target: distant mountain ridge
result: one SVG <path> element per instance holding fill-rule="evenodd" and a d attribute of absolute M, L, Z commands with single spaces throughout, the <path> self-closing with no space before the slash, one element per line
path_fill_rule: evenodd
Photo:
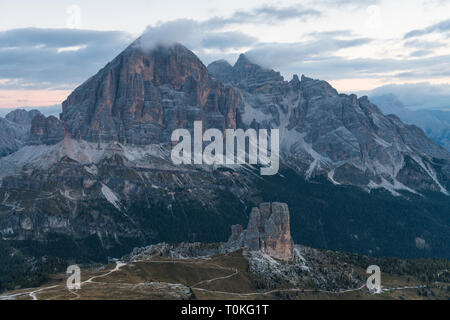
<path fill-rule="evenodd" d="M 45 106 L 31 107 L 27 107 L 7 108 L 0 108 L 0 117 L 4 117 L 7 114 L 13 111 L 18 110 L 22 110 L 29 111 L 36 110 L 47 116 L 58 116 L 58 118 L 62 110 L 60 103 L 59 105 Z"/>
<path fill-rule="evenodd" d="M 32 121 L 34 117 L 42 114 L 37 110 L 26 111 L 22 109 L 17 109 L 10 112 L 3 118 L 0 117 L 0 157 L 9 155 L 20 149 L 28 141 Z"/>
<path fill-rule="evenodd" d="M 438 144 L 450 151 L 450 112 L 435 110 L 429 110 L 425 109 L 419 110 L 413 110 L 407 109 L 401 101 L 393 94 L 388 94 L 386 95 L 370 97 L 373 102 L 376 103 L 385 114 L 394 114 L 400 117 L 401 120 L 409 124 L 414 124 L 422 128 L 429 137 Z"/>

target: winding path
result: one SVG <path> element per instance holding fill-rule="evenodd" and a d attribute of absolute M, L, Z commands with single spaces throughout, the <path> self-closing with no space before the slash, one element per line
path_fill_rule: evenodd
<path fill-rule="evenodd" d="M 36 294 L 41 293 L 48 290 L 63 286 L 63 285 L 60 284 L 38 289 L 31 291 L 20 292 L 15 294 L 7 295 L 0 296 L 0 300 L 13 300 L 17 297 L 24 296 L 30 296 L 34 300 L 38 300 Z M 89 283 L 92 283 L 94 279 L 105 277 L 115 272 L 120 271 L 120 268 L 127 265 L 126 263 L 117 260 L 115 268 L 111 270 L 104 274 L 100 275 L 94 276 L 85 281 L 81 282 L 81 285 Z M 73 300 L 80 299 L 80 295 L 74 290 L 69 290 L 70 293 L 76 296 Z"/>
<path fill-rule="evenodd" d="M 268 295 L 279 292 L 317 292 L 331 294 L 341 294 L 363 290 L 366 286 L 365 284 L 360 287 L 351 289 L 347 289 L 336 291 L 332 291 L 317 289 L 303 289 L 299 288 L 281 289 L 276 289 L 267 291 L 244 293 L 219 291 L 202 288 L 199 288 L 200 285 L 209 284 L 215 281 L 226 280 L 239 274 L 239 269 L 224 267 L 215 263 L 210 262 L 207 264 L 217 267 L 218 269 L 230 271 L 229 275 L 222 276 L 210 279 L 203 280 L 190 286 L 188 286 L 194 290 L 216 294 L 224 294 L 245 297 L 263 295 Z M 64 286 L 60 284 L 29 291 L 21 292 L 9 295 L 0 296 L 0 300 L 12 300 L 19 297 L 28 295 L 33 300 L 38 300 L 37 294 L 62 286 Z M 103 278 L 121 270 L 121 268 L 127 265 L 127 263 L 120 261 L 116 261 L 116 267 L 103 274 L 94 276 L 82 282 L 81 285 L 85 284 L 94 283 L 100 284 L 103 282 L 95 282 L 94 279 Z M 204 263 L 204 260 L 198 261 L 161 260 L 139 260 L 133 262 L 156 263 L 191 264 L 197 264 Z M 420 289 L 426 287 L 422 285 L 417 286 L 413 286 L 390 288 L 382 288 L 383 292 L 412 289 Z M 81 297 L 76 290 L 69 290 L 75 297 L 69 300 L 76 300 L 81 298 Z"/>

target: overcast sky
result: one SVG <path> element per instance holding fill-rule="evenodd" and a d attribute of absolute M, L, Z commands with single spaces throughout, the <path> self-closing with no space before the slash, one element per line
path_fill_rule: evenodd
<path fill-rule="evenodd" d="M 222 58 L 234 63 L 239 53 L 246 52 L 251 59 L 260 64 L 281 71 L 288 81 L 294 73 L 327 80 L 341 92 L 366 92 L 379 87 L 377 93 L 399 90 L 404 94 L 406 89 L 417 95 L 417 83 L 435 93 L 440 105 L 450 101 L 450 0 L 316 0 L 312 1 L 200 0 L 183 1 L 169 0 L 129 0 L 125 1 L 89 0 L 1 0 L 0 5 L 0 107 L 52 105 L 62 102 L 73 89 L 95 73 L 144 31 L 150 40 L 179 41 L 198 54 L 205 64 Z"/>

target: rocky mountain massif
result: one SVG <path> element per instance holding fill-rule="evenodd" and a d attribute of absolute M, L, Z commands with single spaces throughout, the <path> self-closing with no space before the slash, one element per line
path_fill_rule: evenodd
<path fill-rule="evenodd" d="M 366 98 L 340 94 L 326 82 L 297 76 L 287 83 L 279 73 L 254 64 L 243 54 L 233 67 L 222 61 L 211 64 L 208 68 L 190 51 L 181 45 L 144 49 L 139 39 L 72 93 L 64 103 L 61 118 L 36 116 L 33 120 L 27 145 L 0 160 L 0 231 L 2 240 L 17 249 L 34 256 L 50 255 L 84 261 L 106 260 L 108 256 L 119 256 L 135 247 L 151 243 L 191 241 L 211 242 L 226 241 L 231 225 L 247 223 L 251 208 L 264 201 L 288 203 L 291 211 L 292 236 L 295 242 L 313 246 L 373 254 L 412 257 L 449 257 L 450 222 L 449 218 L 449 153 L 436 145 L 417 127 L 406 125 L 394 116 L 385 116 Z M 175 166 L 170 159 L 170 135 L 173 129 L 182 127 L 192 130 L 194 120 L 203 120 L 204 128 L 280 128 L 282 167 L 278 176 L 261 178 L 254 168 L 247 166 Z"/>
<path fill-rule="evenodd" d="M 241 94 L 243 106 L 240 110 L 243 124 L 250 127 L 268 127 L 279 128 L 284 163 L 309 178 L 315 175 L 327 175 L 329 180 L 336 184 L 348 184 L 360 186 L 368 189 L 385 188 L 395 194 L 399 189 L 417 193 L 421 190 L 432 190 L 448 194 L 447 189 L 450 153 L 434 144 L 418 127 L 402 123 L 398 117 L 391 115 L 386 116 L 365 97 L 358 98 L 354 95 L 340 94 L 325 81 L 314 80 L 304 76 L 300 79 L 296 76 L 288 83 L 276 71 L 265 69 L 252 63 L 242 54 L 233 67 L 225 61 L 213 62 L 208 68 L 214 77 L 234 87 Z"/>

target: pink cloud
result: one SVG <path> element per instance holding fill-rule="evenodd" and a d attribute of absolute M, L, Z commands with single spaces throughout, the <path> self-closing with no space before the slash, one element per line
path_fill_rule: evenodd
<path fill-rule="evenodd" d="M 0 90 L 0 108 L 12 108 L 30 106 L 36 107 L 41 106 L 46 106 L 58 104 L 62 103 L 72 91 L 68 90 Z"/>

